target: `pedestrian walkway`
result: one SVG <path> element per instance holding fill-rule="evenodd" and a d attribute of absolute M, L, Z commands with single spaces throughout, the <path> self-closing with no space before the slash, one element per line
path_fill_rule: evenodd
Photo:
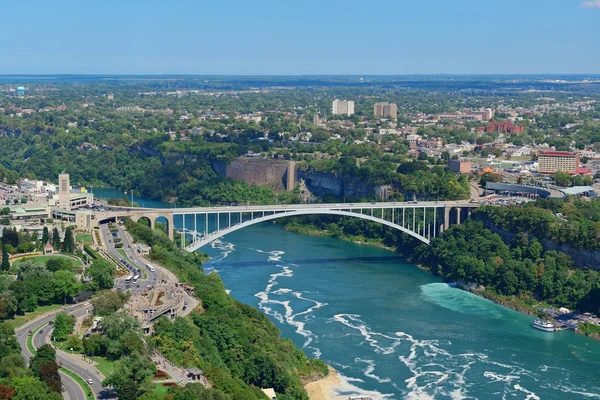
<path fill-rule="evenodd" d="M 155 350 L 152 356 L 152 359 L 155 363 L 158 369 L 163 371 L 170 375 L 171 379 L 156 381 L 162 383 L 171 382 L 175 382 L 181 385 L 186 385 L 187 383 L 194 382 L 201 383 L 205 387 L 209 388 L 210 386 L 206 378 L 202 373 L 199 380 L 194 380 L 189 378 L 190 369 L 187 369 L 177 366 L 159 353 L 159 352 Z M 198 370 L 195 367 L 194 370 Z"/>

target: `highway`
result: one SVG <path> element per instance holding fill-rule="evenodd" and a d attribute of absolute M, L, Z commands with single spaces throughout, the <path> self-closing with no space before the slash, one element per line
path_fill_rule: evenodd
<path fill-rule="evenodd" d="M 150 285 L 155 285 L 161 278 L 161 266 L 152 264 L 155 268 L 154 273 L 147 269 L 145 260 L 139 255 L 123 229 L 121 225 L 115 224 L 118 230 L 117 235 L 121 240 L 123 244 L 123 248 L 126 252 L 127 258 L 122 264 L 130 270 L 133 275 L 133 268 L 139 270 L 139 275 L 143 278 L 143 271 L 146 271 L 147 276 L 146 280 L 141 278 L 136 284 L 132 283 L 128 289 L 123 279 L 115 281 L 115 288 L 123 290 L 131 290 L 132 293 L 141 293 Z M 108 224 L 100 224 L 100 230 L 107 252 L 120 260 L 124 258 L 117 250 L 114 245 L 114 238 L 108 228 Z M 166 279 L 164 275 L 162 278 Z"/>

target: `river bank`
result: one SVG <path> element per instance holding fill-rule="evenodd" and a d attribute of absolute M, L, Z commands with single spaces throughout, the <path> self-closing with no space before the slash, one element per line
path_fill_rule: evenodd
<path fill-rule="evenodd" d="M 341 384 L 341 380 L 336 370 L 329 366 L 328 368 L 329 372 L 327 376 L 319 380 L 306 384 L 304 387 L 308 394 L 310 400 L 330 400 L 336 398 L 336 392 L 335 388 Z"/>

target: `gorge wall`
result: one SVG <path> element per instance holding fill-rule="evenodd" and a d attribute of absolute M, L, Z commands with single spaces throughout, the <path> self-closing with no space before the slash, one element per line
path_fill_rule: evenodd
<path fill-rule="evenodd" d="M 294 189 L 296 185 L 296 165 L 295 161 L 257 158 L 252 158 L 240 157 L 227 164 L 221 161 L 212 160 L 211 165 L 214 171 L 223 176 L 252 185 L 266 186 L 271 188 L 277 192 L 290 191 Z"/>

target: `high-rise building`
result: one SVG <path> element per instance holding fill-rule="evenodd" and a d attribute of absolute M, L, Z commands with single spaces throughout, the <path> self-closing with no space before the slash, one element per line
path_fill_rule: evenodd
<path fill-rule="evenodd" d="M 539 154 L 538 161 L 538 171 L 541 173 L 549 173 L 566 172 L 570 174 L 576 174 L 579 168 L 579 154 L 567 152 L 555 151 L 553 152 L 544 152 Z"/>
<path fill-rule="evenodd" d="M 349 116 L 354 114 L 354 101 L 340 100 L 335 100 L 333 101 L 332 106 L 332 114 L 335 115 L 347 115 Z"/>
<path fill-rule="evenodd" d="M 63 173 L 59 175 L 59 184 L 58 188 L 59 192 L 58 198 L 59 202 L 59 209 L 70 211 L 71 210 L 70 197 L 70 193 L 71 189 L 70 184 L 70 178 L 69 174 Z"/>
<path fill-rule="evenodd" d="M 377 117 L 396 119 L 397 117 L 397 105 L 392 103 L 376 103 L 374 106 L 374 116 Z"/>

